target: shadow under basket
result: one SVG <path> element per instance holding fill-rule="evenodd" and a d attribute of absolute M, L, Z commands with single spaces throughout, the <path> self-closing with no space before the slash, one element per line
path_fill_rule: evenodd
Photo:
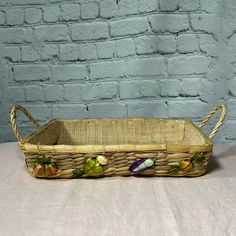
<path fill-rule="evenodd" d="M 203 120 L 198 127 L 189 119 L 132 118 L 100 119 L 55 119 L 42 126 L 36 121 L 24 107 L 17 105 L 12 108 L 10 116 L 13 130 L 19 142 L 19 146 L 25 155 L 25 160 L 29 171 L 33 176 L 43 178 L 71 178 L 94 177 L 112 176 L 116 175 L 123 176 L 128 176 L 132 175 L 141 176 L 198 176 L 203 175 L 206 171 L 208 162 L 211 155 L 213 146 L 211 141 L 224 120 L 226 115 L 226 105 L 220 104 L 212 109 L 212 110 Z M 16 113 L 18 109 L 26 115 L 36 128 L 36 131 L 26 138 L 22 138 L 16 124 Z M 201 130 L 214 113 L 219 110 L 223 110 L 221 116 L 208 138 Z"/>

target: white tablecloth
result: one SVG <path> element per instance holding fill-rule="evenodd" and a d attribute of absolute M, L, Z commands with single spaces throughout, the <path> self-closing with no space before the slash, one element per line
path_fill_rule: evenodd
<path fill-rule="evenodd" d="M 23 157 L 16 143 L 0 144 L 0 235 L 6 236 L 11 235 L 17 236 L 60 235 L 65 236 L 69 235 L 88 236 L 163 236 L 173 236 L 177 235 L 184 236 L 199 235 L 213 236 L 236 235 L 236 145 L 215 145 L 214 150 L 214 156 L 211 160 L 208 174 L 201 177 L 191 178 L 176 178 L 156 177 L 146 178 L 124 177 L 115 177 L 96 179 L 79 179 L 49 180 L 37 179 L 30 176 L 26 169 Z"/>

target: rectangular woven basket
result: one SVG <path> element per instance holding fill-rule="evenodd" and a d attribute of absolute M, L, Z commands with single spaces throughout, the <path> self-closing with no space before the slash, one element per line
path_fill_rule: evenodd
<path fill-rule="evenodd" d="M 126 176 L 134 175 L 139 176 L 198 176 L 202 175 L 206 172 L 209 159 L 212 153 L 213 146 L 211 141 L 224 120 L 226 115 L 226 105 L 220 104 L 212 109 L 212 110 L 202 121 L 198 127 L 189 119 L 179 119 L 137 118 L 95 119 L 55 119 L 42 126 L 36 121 L 24 107 L 17 105 L 12 108 L 10 115 L 12 127 L 16 137 L 19 141 L 19 146 L 25 155 L 25 159 L 28 170 L 33 176 L 43 178 L 70 178 L 93 177 L 111 176 L 115 175 Z M 26 138 L 22 138 L 16 124 L 16 115 L 17 109 L 26 115 L 36 128 L 36 131 Z M 223 110 L 218 122 L 208 137 L 202 132 L 202 128 L 217 110 Z"/>

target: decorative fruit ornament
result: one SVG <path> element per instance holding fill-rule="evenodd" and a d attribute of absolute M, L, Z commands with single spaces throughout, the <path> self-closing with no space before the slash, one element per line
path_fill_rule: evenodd
<path fill-rule="evenodd" d="M 188 171 L 192 169 L 193 167 L 193 162 L 192 164 L 191 160 L 190 160 L 186 159 L 188 160 L 184 160 L 177 162 L 179 163 L 174 163 L 170 165 L 170 168 L 169 173 L 172 174 L 177 174 L 181 171 Z"/>
<path fill-rule="evenodd" d="M 155 164 L 155 159 L 153 158 L 142 158 L 137 160 L 129 167 L 129 171 L 136 173 L 137 173 L 137 174 L 142 172 L 147 169 L 152 168 Z"/>
<path fill-rule="evenodd" d="M 59 170 L 58 167 L 59 166 L 54 164 L 53 166 L 50 166 L 51 173 L 53 174 L 57 174 Z"/>
<path fill-rule="evenodd" d="M 90 175 L 102 173 L 103 172 L 103 168 L 102 167 L 98 162 L 96 158 L 90 158 L 86 159 L 83 169 L 83 171 L 86 175 Z"/>
<path fill-rule="evenodd" d="M 108 163 L 108 158 L 103 155 L 98 155 L 96 158 L 98 163 L 101 165 L 107 165 Z"/>
<path fill-rule="evenodd" d="M 40 164 L 36 164 L 33 170 L 33 172 L 35 175 L 39 174 L 40 175 L 44 172 L 43 168 Z"/>
<path fill-rule="evenodd" d="M 190 160 L 185 160 L 181 162 L 180 165 L 181 170 L 188 170 L 192 168 L 192 164 Z"/>
<path fill-rule="evenodd" d="M 46 177 L 50 176 L 55 175 L 59 172 L 59 168 L 57 163 L 53 162 L 52 163 L 52 158 L 50 156 L 42 155 L 38 155 L 37 158 L 37 163 L 32 167 L 30 167 L 31 170 L 33 174 L 37 177 Z"/>
<path fill-rule="evenodd" d="M 74 177 L 77 178 L 81 177 L 85 174 L 86 175 L 91 175 L 98 174 L 103 172 L 103 166 L 107 165 L 108 163 L 108 158 L 103 155 L 99 155 L 96 157 L 91 157 L 85 160 L 84 165 L 82 168 L 78 168 L 80 167 L 74 169 L 73 172 L 72 171 Z"/>

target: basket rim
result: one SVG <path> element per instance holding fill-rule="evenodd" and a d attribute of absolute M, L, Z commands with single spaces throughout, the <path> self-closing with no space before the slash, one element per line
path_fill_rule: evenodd
<path fill-rule="evenodd" d="M 19 143 L 20 148 L 25 152 L 34 153 L 40 153 L 38 152 L 47 153 L 94 153 L 117 152 L 123 152 L 150 151 L 154 151 L 158 150 L 162 151 L 179 152 L 205 152 L 212 151 L 213 145 L 211 141 L 204 133 L 191 119 L 187 118 L 158 118 L 136 117 L 130 118 L 87 118 L 65 119 L 52 119 L 37 130 L 33 132 L 20 142 Z M 140 144 L 136 145 L 132 144 L 112 145 L 66 145 L 62 144 L 56 145 L 49 145 L 31 144 L 30 141 L 32 138 L 44 130 L 48 127 L 55 122 L 62 121 L 62 122 L 69 121 L 67 122 L 82 120 L 92 121 L 107 120 L 122 120 L 120 119 L 133 120 L 158 120 L 169 121 L 171 120 L 186 122 L 192 125 L 195 129 L 204 139 L 206 143 L 202 145 L 177 145 L 155 144 L 148 144 L 142 145 Z"/>

